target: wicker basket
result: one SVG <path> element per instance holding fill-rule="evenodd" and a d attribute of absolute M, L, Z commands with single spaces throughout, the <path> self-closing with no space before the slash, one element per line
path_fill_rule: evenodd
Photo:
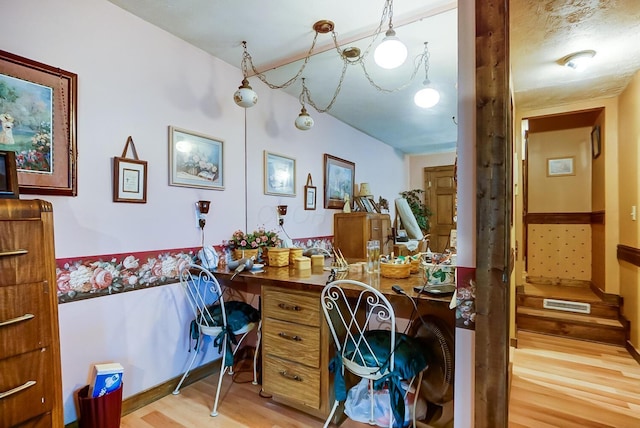
<path fill-rule="evenodd" d="M 413 274 L 418 273 L 420 269 L 420 258 L 415 258 L 411 257 L 410 269 L 410 273 Z"/>
<path fill-rule="evenodd" d="M 270 247 L 267 253 L 268 265 L 274 267 L 283 267 L 289 265 L 289 252 L 290 254 L 289 248 Z"/>
<path fill-rule="evenodd" d="M 289 248 L 289 264 L 294 265 L 294 260 L 299 257 L 303 257 L 303 249 L 301 248 Z"/>
<path fill-rule="evenodd" d="M 408 278 L 410 275 L 411 263 L 404 263 L 400 264 L 390 263 L 380 263 L 380 273 L 382 277 L 389 278 Z"/>
<path fill-rule="evenodd" d="M 234 260 L 238 260 L 244 257 L 249 258 L 253 256 L 254 257 L 255 257 L 254 261 L 258 259 L 258 249 L 234 249 L 233 252 L 233 258 Z"/>

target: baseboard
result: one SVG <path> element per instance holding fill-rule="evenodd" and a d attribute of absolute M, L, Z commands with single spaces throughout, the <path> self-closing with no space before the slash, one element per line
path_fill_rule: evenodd
<path fill-rule="evenodd" d="M 626 344 L 626 348 L 627 350 L 634 359 L 640 364 L 640 354 L 638 350 L 633 346 L 629 340 L 627 340 Z"/>
<path fill-rule="evenodd" d="M 124 416 L 161 398 L 172 393 L 183 374 L 179 375 L 170 379 L 163 383 L 133 395 L 123 400 L 122 405 L 122 410 L 121 414 Z M 221 358 L 192 370 L 187 378 L 184 382 L 181 388 L 185 387 L 220 371 Z M 79 424 L 77 420 L 65 425 L 65 428 L 78 428 Z"/>
<path fill-rule="evenodd" d="M 622 297 L 616 294 L 605 293 L 604 291 L 597 286 L 591 282 L 590 284 L 590 288 L 603 302 L 612 304 L 622 306 Z"/>

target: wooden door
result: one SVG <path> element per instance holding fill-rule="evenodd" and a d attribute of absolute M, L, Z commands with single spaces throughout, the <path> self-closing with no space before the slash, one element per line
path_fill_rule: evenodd
<path fill-rule="evenodd" d="M 451 230 L 456 228 L 455 219 L 457 215 L 456 207 L 457 203 L 456 190 L 456 184 L 454 178 L 454 165 L 424 168 L 424 174 L 425 204 L 431 210 L 432 214 L 429 220 L 430 226 L 430 249 L 434 252 L 441 252 L 450 247 L 449 240 Z"/>

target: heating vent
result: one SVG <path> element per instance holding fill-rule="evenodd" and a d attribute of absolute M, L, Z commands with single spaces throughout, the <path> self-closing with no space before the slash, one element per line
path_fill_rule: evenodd
<path fill-rule="evenodd" d="M 577 313 L 590 314 L 590 304 L 586 303 L 567 301 L 561 300 L 547 299 L 543 299 L 543 307 L 546 309 L 550 309 Z"/>

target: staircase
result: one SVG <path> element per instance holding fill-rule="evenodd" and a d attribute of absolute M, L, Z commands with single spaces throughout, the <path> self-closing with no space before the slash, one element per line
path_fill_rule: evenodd
<path fill-rule="evenodd" d="M 629 331 L 629 323 L 621 314 L 622 299 L 616 295 L 596 293 L 587 285 L 560 285 L 528 283 L 517 288 L 516 328 L 522 330 L 625 347 Z"/>

